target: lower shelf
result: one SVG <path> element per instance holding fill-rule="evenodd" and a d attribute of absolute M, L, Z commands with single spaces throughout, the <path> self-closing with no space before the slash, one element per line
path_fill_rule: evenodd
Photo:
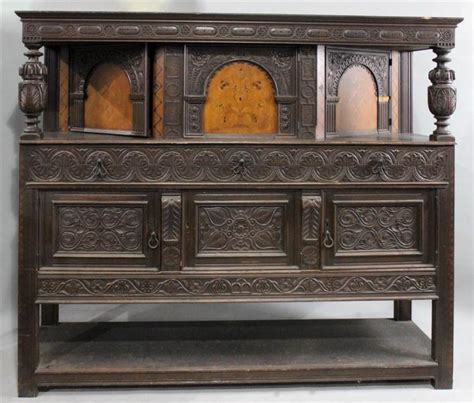
<path fill-rule="evenodd" d="M 431 358 L 431 341 L 413 322 L 399 322 L 389 319 L 340 320 L 294 321 L 156 323 L 66 323 L 41 329 L 40 363 L 35 375 L 39 386 L 78 386 L 218 384 L 293 383 L 344 381 L 425 380 L 434 378 L 437 365 Z"/>

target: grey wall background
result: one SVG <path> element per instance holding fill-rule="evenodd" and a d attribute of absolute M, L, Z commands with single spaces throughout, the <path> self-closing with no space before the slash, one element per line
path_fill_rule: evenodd
<path fill-rule="evenodd" d="M 456 48 L 452 53 L 453 62 L 449 65 L 456 71 L 456 85 L 458 89 L 458 108 L 451 120 L 451 129 L 457 138 L 456 159 L 456 254 L 455 391 L 437 392 L 425 386 L 398 387 L 396 395 L 388 389 L 370 388 L 354 389 L 298 387 L 281 389 L 275 388 L 270 393 L 258 388 L 214 390 L 195 395 L 197 391 L 155 392 L 147 396 L 134 391 L 133 398 L 144 400 L 166 396 L 167 401 L 219 401 L 275 399 L 279 401 L 332 400 L 413 400 L 419 395 L 421 400 L 472 401 L 472 384 L 473 326 L 472 322 L 473 284 L 473 175 L 473 84 L 472 77 L 474 73 L 472 31 L 473 7 L 471 2 L 400 1 L 396 2 L 375 1 L 371 2 L 267 1 L 262 0 L 218 1 L 203 0 L 185 1 L 77 1 L 16 0 L 12 1 L 1 1 L 0 84 L 0 144 L 1 160 L 0 179 L 1 245 L 0 274 L 1 320 L 0 337 L 3 385 L 1 394 L 8 402 L 15 395 L 16 369 L 17 229 L 18 175 L 18 137 L 23 127 L 23 117 L 17 106 L 18 67 L 24 62 L 20 23 L 13 11 L 18 9 L 206 12 L 387 15 L 453 16 L 466 18 L 457 31 Z M 366 303 L 349 303 L 239 304 L 202 305 L 82 306 L 61 308 L 62 320 L 136 320 L 213 319 L 348 317 L 361 316 L 382 317 L 391 316 L 393 305 L 389 302 Z M 414 55 L 414 132 L 422 134 L 432 133 L 434 120 L 427 107 L 428 71 L 434 67 L 432 51 L 424 51 Z M 415 320 L 428 333 L 430 328 L 430 302 L 415 302 Z M 60 401 L 69 400 L 72 392 L 51 392 L 40 398 Z M 119 398 L 111 392 L 99 392 L 99 396 L 115 401 Z M 86 401 L 97 395 L 91 393 L 73 395 Z"/>

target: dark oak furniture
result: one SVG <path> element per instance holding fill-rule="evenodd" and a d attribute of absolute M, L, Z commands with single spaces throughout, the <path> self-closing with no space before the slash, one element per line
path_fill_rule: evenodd
<path fill-rule="evenodd" d="M 299 16 L 38 12 L 20 11 L 27 62 L 20 68 L 19 101 L 27 122 L 20 139 L 19 317 L 19 396 L 36 396 L 40 387 L 82 386 L 269 383 L 346 381 L 427 380 L 439 389 L 452 388 L 454 229 L 454 137 L 446 127 L 457 102 L 453 71 L 447 66 L 459 18 Z M 319 301 L 394 300 L 394 317 L 386 319 L 299 321 L 174 323 L 58 323 L 58 305 L 76 303 L 115 303 Z M 436 130 L 428 137 L 412 134 L 411 53 L 423 49 L 433 49 L 436 66 L 429 72 L 428 105 L 436 120 Z M 411 320 L 411 300 L 432 299 L 432 341 Z M 44 110 L 42 130 L 38 118 Z"/>

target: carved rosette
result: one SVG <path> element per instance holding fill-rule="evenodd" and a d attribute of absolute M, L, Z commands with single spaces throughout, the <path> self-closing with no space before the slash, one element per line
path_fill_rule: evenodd
<path fill-rule="evenodd" d="M 47 69 L 45 65 L 38 59 L 43 55 L 38 49 L 42 46 L 38 44 L 28 44 L 28 51 L 24 53 L 28 59 L 19 70 L 19 75 L 22 77 L 23 81 L 19 83 L 19 104 L 20 108 L 26 117 L 25 121 L 27 125 L 21 136 L 23 138 L 42 138 L 42 130 L 38 125 L 40 121 L 39 116 L 45 108 L 47 95 L 47 87 L 46 83 Z"/>
<path fill-rule="evenodd" d="M 429 72 L 429 78 L 432 84 L 428 89 L 428 103 L 431 113 L 435 116 L 436 120 L 435 124 L 437 127 L 432 133 L 431 140 L 448 140 L 455 141 L 451 133 L 447 128 L 449 124 L 448 119 L 454 112 L 456 108 L 456 89 L 452 84 L 455 79 L 455 74 L 453 70 L 449 69 L 445 64 L 452 60 L 447 56 L 451 50 L 443 48 L 435 48 L 434 51 L 438 56 L 432 60 L 438 64 L 434 69 Z"/>

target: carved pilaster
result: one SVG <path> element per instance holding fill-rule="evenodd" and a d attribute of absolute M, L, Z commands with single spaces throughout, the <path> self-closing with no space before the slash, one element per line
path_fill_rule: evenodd
<path fill-rule="evenodd" d="M 39 50 L 41 44 L 27 44 L 28 51 L 24 53 L 28 59 L 19 70 L 19 75 L 22 77 L 23 81 L 19 83 L 19 104 L 20 108 L 25 115 L 26 127 L 20 137 L 24 139 L 33 138 L 41 138 L 43 133 L 41 129 L 38 125 L 40 121 L 39 117 L 45 107 L 47 94 L 47 87 L 46 83 L 47 67 L 38 59 L 43 55 Z"/>
<path fill-rule="evenodd" d="M 453 70 L 449 69 L 446 65 L 451 59 L 447 56 L 451 49 L 439 48 L 433 49 L 437 56 L 432 60 L 438 64 L 434 69 L 429 72 L 429 78 L 432 84 L 428 89 L 428 101 L 429 109 L 436 119 L 435 124 L 437 127 L 429 139 L 436 141 L 454 141 L 454 137 L 447 128 L 449 124 L 448 120 L 455 110 L 456 106 L 456 89 L 452 84 L 455 78 L 455 74 Z"/>

